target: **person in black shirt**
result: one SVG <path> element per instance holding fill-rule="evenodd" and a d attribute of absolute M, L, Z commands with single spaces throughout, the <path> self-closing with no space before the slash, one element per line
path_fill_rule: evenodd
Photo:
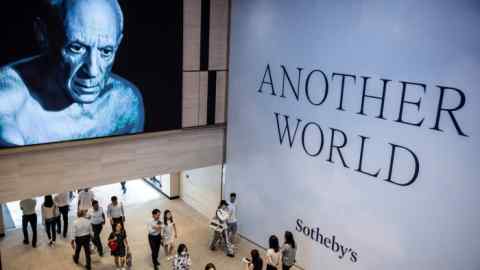
<path fill-rule="evenodd" d="M 115 227 L 115 231 L 111 233 L 108 239 L 109 243 L 109 247 L 111 248 L 111 254 L 114 258 L 115 265 L 120 269 L 124 269 L 125 265 L 128 246 L 127 236 L 122 224 L 118 222 Z M 115 242 L 113 244 L 110 242 Z"/>

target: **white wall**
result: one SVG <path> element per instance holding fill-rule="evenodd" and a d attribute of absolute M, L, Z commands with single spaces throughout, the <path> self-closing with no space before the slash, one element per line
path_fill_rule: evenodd
<path fill-rule="evenodd" d="M 190 170 L 181 172 L 180 178 L 181 176 L 180 195 L 181 199 L 208 218 L 212 217 L 219 203 L 221 196 L 222 166 L 220 165 Z"/>
<path fill-rule="evenodd" d="M 347 0 L 338 1 L 316 0 L 243 0 L 232 1 L 226 184 L 224 193 L 237 192 L 239 225 L 242 235 L 265 246 L 269 235 L 273 233 L 281 237 L 285 230 L 291 230 L 299 244 L 298 263 L 309 270 L 325 269 L 384 270 L 423 270 L 480 269 L 480 188 L 478 158 L 480 151 L 480 93 L 479 88 L 480 52 L 480 5 L 478 1 L 415 0 L 393 1 Z M 382 79 L 390 79 L 385 95 L 383 120 L 378 117 L 381 105 L 378 99 L 366 99 L 364 115 L 358 113 L 361 108 L 363 80 L 368 77 L 367 94 L 379 96 L 382 92 Z M 404 146 L 416 153 L 419 162 L 418 176 L 412 184 L 407 181 L 415 175 L 415 161 L 406 149 L 397 148 L 392 174 L 395 181 L 407 185 L 403 186 L 387 181 L 392 144 Z M 286 134 L 281 144 L 275 113 L 289 116 L 291 136 L 295 138 L 290 147 Z M 402 119 L 413 123 L 423 120 L 420 127 L 397 122 L 402 102 L 402 82 L 416 82 L 407 86 Z M 338 109 L 342 93 L 340 78 L 333 73 L 352 74 L 357 80 L 347 78 L 344 85 L 343 110 Z M 455 109 L 450 116 L 446 111 L 441 112 L 440 130 L 434 130 L 439 102 L 443 108 Z M 465 103 L 457 90 L 448 89 L 442 101 L 440 85 L 459 89 L 464 93 Z M 334 131 L 334 145 L 346 144 L 341 150 L 346 166 L 336 148 L 330 153 Z M 287 70 L 293 86 L 282 75 L 282 64 Z M 281 115 L 279 127 L 282 134 L 285 127 L 285 118 Z M 363 153 L 361 136 L 368 137 Z M 379 175 L 373 176 L 358 171 L 360 163 L 363 171 Z M 301 122 L 294 136 L 297 119 Z M 318 106 L 309 103 L 307 94 Z M 271 70 L 271 79 L 266 68 L 268 64 Z M 292 88 L 299 92 L 298 101 Z M 460 134 L 458 126 L 466 136 Z M 319 128 L 323 130 L 323 140 Z"/>

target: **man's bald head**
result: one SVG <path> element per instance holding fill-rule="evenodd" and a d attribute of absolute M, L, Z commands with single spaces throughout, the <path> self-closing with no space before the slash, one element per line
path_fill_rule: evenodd
<path fill-rule="evenodd" d="M 47 15 L 44 19 L 45 24 L 39 23 L 42 35 L 39 35 L 39 41 L 47 41 L 45 48 L 52 65 L 54 75 L 59 86 L 67 92 L 74 102 L 81 103 L 92 103 L 99 97 L 109 81 L 116 53 L 120 45 L 123 35 L 123 16 L 118 0 L 47 0 Z"/>
<path fill-rule="evenodd" d="M 98 23 L 103 23 L 113 22 L 116 24 L 119 37 L 122 34 L 124 21 L 123 17 L 123 13 L 117 0 L 45 0 L 48 8 L 50 11 L 50 15 L 56 17 L 61 23 L 65 24 L 68 19 L 83 17 L 87 16 Z"/>

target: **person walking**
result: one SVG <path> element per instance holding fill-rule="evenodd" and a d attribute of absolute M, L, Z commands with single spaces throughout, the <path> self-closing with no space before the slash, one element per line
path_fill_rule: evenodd
<path fill-rule="evenodd" d="M 86 265 L 86 270 L 91 270 L 91 257 L 90 242 L 92 233 L 92 227 L 89 219 L 86 218 L 86 210 L 80 210 L 77 215 L 77 219 L 74 222 L 72 228 L 72 236 L 71 245 L 75 252 L 73 256 L 73 260 L 75 264 L 79 264 L 79 257 L 81 249 L 83 248 L 85 253 Z"/>
<path fill-rule="evenodd" d="M 56 225 L 58 221 L 58 209 L 54 202 L 52 196 L 48 195 L 44 197 L 44 202 L 41 209 L 42 215 L 43 223 L 45 226 L 46 231 L 49 241 L 49 246 L 53 247 L 55 245 L 56 239 Z"/>
<path fill-rule="evenodd" d="M 285 238 L 284 243 L 281 249 L 282 257 L 282 270 L 288 270 L 295 264 L 296 260 L 296 251 L 297 249 L 295 241 L 293 235 L 290 231 L 286 231 L 284 237 Z"/>
<path fill-rule="evenodd" d="M 177 253 L 173 259 L 173 270 L 190 270 L 191 262 L 191 261 L 186 245 L 182 243 L 178 246 Z"/>
<path fill-rule="evenodd" d="M 162 223 L 160 219 L 161 213 L 162 212 L 158 209 L 154 209 L 152 212 L 152 219 L 148 224 L 148 235 L 149 245 L 151 250 L 152 262 L 155 270 L 157 270 L 160 265 L 158 258 L 160 248 L 162 240 L 162 234 L 161 236 L 162 227 Z"/>
<path fill-rule="evenodd" d="M 282 263 L 281 258 L 281 253 L 279 245 L 279 241 L 277 237 L 275 235 L 271 235 L 269 239 L 269 248 L 268 248 L 265 256 L 266 270 L 279 270 L 281 266 Z"/>
<path fill-rule="evenodd" d="M 87 216 L 90 220 L 92 228 L 93 234 L 93 244 L 96 246 L 99 256 L 103 257 L 102 256 L 104 255 L 103 250 L 103 246 L 102 244 L 100 235 L 102 230 L 105 223 L 105 215 L 103 209 L 99 205 L 98 201 L 94 200 L 93 200 L 92 204 L 92 208 L 90 208 L 87 214 Z"/>
<path fill-rule="evenodd" d="M 120 184 L 121 184 L 121 188 L 124 195 L 127 191 L 126 185 L 126 181 L 121 181 Z"/>
<path fill-rule="evenodd" d="M 28 224 L 30 224 L 32 232 L 32 247 L 36 248 L 37 236 L 37 215 L 35 211 L 36 205 L 36 200 L 33 198 L 28 198 L 30 199 L 25 199 L 20 201 L 20 207 L 22 211 L 22 227 L 24 238 L 23 242 L 25 245 L 29 245 Z"/>
<path fill-rule="evenodd" d="M 57 194 L 54 198 L 54 201 L 58 208 L 60 216 L 59 216 L 57 224 L 57 233 L 60 235 L 62 232 L 62 228 L 61 224 L 63 220 L 63 237 L 65 238 L 67 237 L 68 229 L 68 217 L 69 209 L 70 197 L 69 192 L 63 192 L 65 193 L 61 193 Z"/>
<path fill-rule="evenodd" d="M 234 252 L 233 247 L 229 239 L 229 234 L 227 225 L 227 221 L 229 217 L 228 208 L 228 204 L 225 200 L 221 200 L 219 205 L 213 218 L 210 223 L 210 227 L 213 231 L 213 236 L 211 242 L 209 243 L 209 247 L 211 250 L 215 250 L 217 246 L 223 244 L 224 248 L 225 254 L 230 257 L 234 257 Z"/>
<path fill-rule="evenodd" d="M 107 211 L 107 216 L 109 219 L 112 229 L 113 233 L 115 230 L 116 224 L 120 223 L 124 228 L 125 216 L 123 205 L 121 202 L 118 202 L 118 198 L 116 196 L 112 196 L 111 198 L 111 202 L 108 206 Z"/>
<path fill-rule="evenodd" d="M 88 188 L 83 189 L 85 190 L 79 191 L 78 198 L 78 212 L 82 210 L 86 211 L 84 212 L 86 213 L 91 206 L 92 202 L 95 198 L 93 191 L 92 191 Z"/>
<path fill-rule="evenodd" d="M 162 234 L 164 248 L 165 254 L 170 259 L 173 254 L 174 250 L 175 243 L 175 239 L 177 239 L 177 229 L 170 210 L 165 210 L 164 213 L 163 227 Z"/>
<path fill-rule="evenodd" d="M 114 258 L 114 262 L 118 270 L 125 270 L 126 257 L 128 248 L 128 244 L 126 232 L 121 222 L 115 224 L 115 229 L 110 235 L 108 239 L 109 242 L 109 246 L 111 250 L 111 254 Z"/>
<path fill-rule="evenodd" d="M 238 222 L 236 213 L 237 211 L 236 200 L 237 196 L 236 193 L 231 193 L 230 196 L 230 200 L 228 203 L 228 209 L 229 217 L 227 220 L 228 229 L 230 241 L 235 244 L 238 228 Z"/>

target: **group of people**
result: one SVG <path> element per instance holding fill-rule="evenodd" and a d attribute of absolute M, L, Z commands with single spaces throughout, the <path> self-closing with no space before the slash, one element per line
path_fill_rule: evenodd
<path fill-rule="evenodd" d="M 78 195 L 78 208 L 77 217 L 71 227 L 71 245 L 74 250 L 73 261 L 78 265 L 81 249 L 84 249 L 86 265 L 86 269 L 91 269 L 91 253 L 94 248 L 99 256 L 104 256 L 104 248 L 101 238 L 101 233 L 107 220 L 111 226 L 107 244 L 113 257 L 117 269 L 125 269 L 133 264 L 125 226 L 125 214 L 123 206 L 116 196 L 111 196 L 111 202 L 107 208 L 106 214 L 90 189 L 86 188 L 80 191 Z M 160 263 L 158 259 L 162 246 L 167 260 L 172 262 L 172 270 L 190 270 L 192 264 L 187 246 L 181 242 L 177 247 L 175 253 L 176 240 L 178 236 L 177 228 L 171 211 L 166 209 L 162 212 L 158 209 L 152 209 L 152 219 L 147 223 L 149 245 L 151 250 L 152 263 L 155 270 L 159 269 Z M 234 257 L 234 248 L 238 227 L 236 199 L 238 195 L 231 193 L 228 203 L 225 199 L 221 201 L 210 224 L 212 234 L 209 243 L 209 248 L 214 251 L 219 245 L 223 246 L 226 256 Z M 262 259 L 257 248 L 251 251 L 251 258 L 244 258 L 245 270 L 262 270 L 265 264 L 267 270 L 288 270 L 294 264 L 297 247 L 291 232 L 286 231 L 284 235 L 284 243 L 280 246 L 278 237 L 274 235 L 270 236 L 268 249 Z M 68 222 L 69 205 L 72 198 L 72 193 L 65 192 L 55 196 L 49 195 L 45 196 L 41 209 L 42 217 L 48 239 L 49 246 L 54 247 L 57 233 L 66 238 L 69 227 Z M 22 224 L 24 236 L 24 244 L 29 244 L 29 238 L 27 227 L 30 223 L 33 232 L 32 246 L 36 248 L 37 235 L 36 228 L 37 220 L 35 199 L 20 200 L 20 206 L 23 212 Z M 214 263 L 209 263 L 205 266 L 205 270 L 216 270 Z M 63 231 L 61 225 L 63 221 Z"/>
<path fill-rule="evenodd" d="M 269 246 L 263 259 L 257 249 L 251 250 L 251 258 L 245 258 L 242 260 L 245 264 L 245 270 L 262 270 L 265 263 L 267 270 L 289 270 L 295 264 L 297 247 L 293 235 L 289 230 L 284 233 L 284 243 L 280 246 L 279 238 L 275 235 L 271 235 L 269 239 Z M 237 197 L 236 193 L 231 193 L 229 202 L 222 200 L 219 205 L 210 223 L 210 228 L 213 235 L 209 244 L 210 250 L 215 250 L 217 246 L 222 245 L 227 256 L 234 257 L 234 244 L 238 228 L 237 211 L 236 201 Z"/>
<path fill-rule="evenodd" d="M 118 269 L 124 269 L 126 264 L 126 259 L 128 252 L 128 243 L 124 226 L 125 220 L 125 214 L 123 206 L 116 196 L 111 196 L 111 202 L 107 208 L 107 215 L 105 215 L 103 208 L 100 206 L 93 193 L 88 187 L 78 192 L 78 206 L 77 217 L 71 227 L 71 245 L 74 250 L 73 260 L 77 265 L 82 247 L 85 253 L 86 268 L 91 269 L 91 243 L 93 244 L 99 256 L 104 256 L 104 251 L 101 239 L 101 233 L 108 218 L 112 230 L 108 238 L 110 250 Z M 67 239 L 67 234 L 69 229 L 68 222 L 68 214 L 70 210 L 70 203 L 73 196 L 71 192 L 65 192 L 54 196 L 48 195 L 44 197 L 44 201 L 41 206 L 42 223 L 44 224 L 48 240 L 48 245 L 54 248 L 57 238 L 57 234 L 61 235 L 63 231 L 63 237 Z M 32 246 L 36 248 L 37 242 L 37 228 L 36 199 L 30 198 L 20 201 L 20 207 L 23 213 L 22 220 L 22 226 L 24 237 L 23 243 L 29 245 L 28 225 L 30 224 L 32 231 Z M 61 224 L 63 221 L 63 230 Z"/>
<path fill-rule="evenodd" d="M 61 225 L 62 219 L 64 224 L 63 229 L 63 237 L 67 238 L 68 223 L 69 201 L 70 195 L 67 193 L 63 193 L 56 195 L 54 200 L 51 195 L 46 196 L 41 208 L 43 225 L 44 223 L 50 246 L 55 246 L 56 234 L 61 234 L 62 232 Z M 24 237 L 23 243 L 27 245 L 29 244 L 28 225 L 30 224 L 32 231 L 32 246 L 36 248 L 37 240 L 37 223 L 36 204 L 36 200 L 31 198 L 20 201 L 20 207 L 23 213 L 22 218 L 22 226 Z"/>
<path fill-rule="evenodd" d="M 251 250 L 250 254 L 252 258 L 244 258 L 245 268 L 247 270 L 262 270 L 265 263 L 266 265 L 266 270 L 288 270 L 295 264 L 296 260 L 296 255 L 297 247 L 293 235 L 290 231 L 286 231 L 284 235 L 284 241 L 282 246 L 280 246 L 278 237 L 275 235 L 271 235 L 269 239 L 269 247 L 266 252 L 263 259 L 260 255 L 259 251 L 256 249 Z"/>

